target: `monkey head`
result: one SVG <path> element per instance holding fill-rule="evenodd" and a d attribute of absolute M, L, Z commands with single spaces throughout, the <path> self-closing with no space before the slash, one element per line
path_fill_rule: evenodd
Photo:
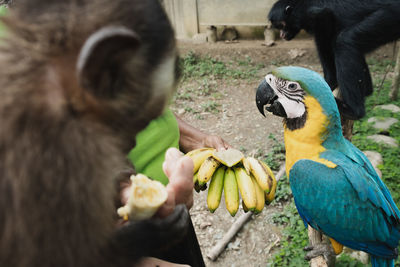
<path fill-rule="evenodd" d="M 134 146 L 134 136 L 152 120 L 162 113 L 176 86 L 179 73 L 177 69 L 177 53 L 174 32 L 166 15 L 158 0 L 144 1 L 139 0 L 125 1 L 64 1 L 22 0 L 15 3 L 13 10 L 18 20 L 21 21 L 20 25 L 9 25 L 13 32 L 21 32 L 29 30 L 29 38 L 36 42 L 32 47 L 36 46 L 46 68 L 53 75 L 41 74 L 45 77 L 55 77 L 64 97 L 62 109 L 72 111 L 89 120 L 99 122 L 109 128 L 119 140 L 124 140 L 123 148 L 126 152 Z"/>
<path fill-rule="evenodd" d="M 286 40 L 290 40 L 294 38 L 298 34 L 301 29 L 301 22 L 299 17 L 294 12 L 297 7 L 296 5 L 296 1 L 292 0 L 278 0 L 272 7 L 268 15 L 268 19 L 270 20 L 273 27 L 280 30 L 280 37 Z"/>

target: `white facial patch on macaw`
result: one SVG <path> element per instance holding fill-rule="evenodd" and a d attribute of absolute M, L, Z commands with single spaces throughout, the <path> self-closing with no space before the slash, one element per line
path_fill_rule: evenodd
<path fill-rule="evenodd" d="M 285 111 L 288 118 L 296 118 L 300 117 L 304 114 L 306 110 L 304 102 L 305 91 L 301 87 L 299 83 L 282 79 L 271 74 L 267 74 L 265 78 L 266 81 L 274 91 L 278 97 L 277 101 L 281 104 Z"/>

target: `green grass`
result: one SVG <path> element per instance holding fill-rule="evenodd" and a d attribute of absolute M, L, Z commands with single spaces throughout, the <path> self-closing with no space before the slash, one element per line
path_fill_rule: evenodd
<path fill-rule="evenodd" d="M 366 101 L 366 117 L 359 121 L 356 121 L 354 125 L 352 143 L 362 150 L 371 150 L 379 152 L 383 158 L 383 164 L 377 167 L 382 171 L 382 178 L 389 189 L 397 205 L 400 206 L 400 165 L 399 148 L 392 148 L 370 141 L 366 137 L 373 134 L 379 134 L 379 130 L 374 129 L 367 121 L 369 117 L 392 117 L 396 118 L 400 121 L 400 113 L 395 113 L 377 108 L 375 106 L 392 103 L 400 107 L 400 100 L 392 101 L 388 98 L 391 85 L 391 80 L 387 77 L 382 84 L 382 80 L 387 70 L 388 66 L 393 67 L 394 63 L 390 60 L 379 61 L 374 59 L 369 59 L 368 62 L 374 78 L 375 91 Z M 283 226 L 283 241 L 279 251 L 268 264 L 268 266 L 309 266 L 308 262 L 304 261 L 304 254 L 303 247 L 308 244 L 307 233 L 294 205 L 288 180 L 285 176 L 278 184 L 275 202 L 289 203 L 284 209 L 282 213 L 275 214 L 273 218 L 274 222 Z M 342 253 L 337 259 L 336 266 L 343 267 L 360 267 L 365 265 L 346 254 Z M 396 139 L 400 145 L 400 122 L 398 122 L 390 128 L 386 134 Z M 400 260 L 396 260 L 396 266 L 400 266 Z"/>
<path fill-rule="evenodd" d="M 210 100 L 205 103 L 201 105 L 203 109 L 205 112 L 218 113 L 219 111 L 219 109 L 220 105 L 214 101 L 213 101 Z"/>
<path fill-rule="evenodd" d="M 183 81 L 190 79 L 197 79 L 205 77 L 209 78 L 212 77 L 218 79 L 225 79 L 229 80 L 236 79 L 246 80 L 251 79 L 257 79 L 259 78 L 257 74 L 259 69 L 260 69 L 264 66 L 260 64 L 256 64 L 252 62 L 251 58 L 247 57 L 245 60 L 241 59 L 237 59 L 232 61 L 227 62 L 223 62 L 213 58 L 209 56 L 199 56 L 192 52 L 190 52 L 180 59 L 180 63 L 182 71 L 182 77 Z"/>
<path fill-rule="evenodd" d="M 303 249 L 308 243 L 307 232 L 303 222 L 298 214 L 298 213 L 293 201 L 286 205 L 284 209 L 281 213 L 273 215 L 273 222 L 279 225 L 285 226 L 282 232 L 281 248 L 279 252 L 275 254 L 273 258 L 273 262 L 268 265 L 270 266 L 285 266 L 292 267 L 308 266 L 308 262 L 304 260 L 305 252 Z M 282 182 L 280 181 L 278 187 Z"/>

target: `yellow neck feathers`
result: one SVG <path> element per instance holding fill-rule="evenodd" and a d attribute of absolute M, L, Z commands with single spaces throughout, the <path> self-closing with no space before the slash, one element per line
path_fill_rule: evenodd
<path fill-rule="evenodd" d="M 304 102 L 307 109 L 307 118 L 304 127 L 292 131 L 284 127 L 284 138 L 286 150 L 286 172 L 289 177 L 289 171 L 296 162 L 301 159 L 309 159 L 324 164 L 329 167 L 333 168 L 337 166 L 330 161 L 320 158 L 318 155 L 326 149 L 322 146 L 324 133 L 326 130 L 326 126 L 328 122 L 326 115 L 323 113 L 322 108 L 316 99 L 310 96 L 306 96 Z"/>

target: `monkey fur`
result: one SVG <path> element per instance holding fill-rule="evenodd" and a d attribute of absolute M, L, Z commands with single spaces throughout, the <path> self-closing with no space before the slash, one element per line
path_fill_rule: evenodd
<path fill-rule="evenodd" d="M 135 135 L 162 112 L 167 101 L 175 87 L 177 78 L 176 53 L 173 31 L 162 8 L 157 0 L 63 0 L 20 0 L 14 2 L 9 14 L 1 20 L 7 29 L 7 36 L 0 43 L 0 266 L 26 267 L 71 266 L 127 266 L 141 256 L 154 255 L 170 241 L 183 236 L 188 218 L 186 208 L 180 207 L 166 219 L 150 220 L 117 227 L 115 200 L 118 196 L 116 173 L 125 167 L 126 154 L 134 145 Z"/>

